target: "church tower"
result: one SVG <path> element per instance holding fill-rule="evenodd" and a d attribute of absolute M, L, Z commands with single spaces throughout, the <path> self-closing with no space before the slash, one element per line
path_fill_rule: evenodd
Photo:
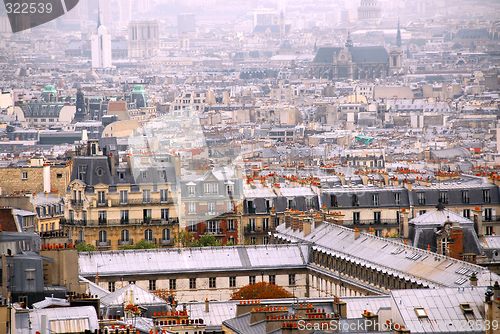
<path fill-rule="evenodd" d="M 111 41 L 111 37 L 108 33 L 107 28 L 101 24 L 100 14 L 100 10 L 98 10 L 98 17 L 97 34 L 92 36 L 91 39 L 92 63 L 92 68 L 108 68 L 112 66 Z"/>
<path fill-rule="evenodd" d="M 401 48 L 402 43 L 401 40 L 401 35 L 400 26 L 399 17 L 398 20 L 398 24 L 396 40 L 396 44 L 398 48 Z"/>

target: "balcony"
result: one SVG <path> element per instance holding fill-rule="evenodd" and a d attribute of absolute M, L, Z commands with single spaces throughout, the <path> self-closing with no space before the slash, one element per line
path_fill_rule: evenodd
<path fill-rule="evenodd" d="M 127 219 L 129 220 L 121 219 L 112 219 L 90 220 L 69 220 L 61 219 L 60 223 L 63 225 L 93 226 L 108 226 L 131 225 L 144 225 L 142 224 L 151 225 L 174 225 L 179 223 L 179 217 L 172 217 L 167 220 L 165 219 L 153 219 L 149 220 L 143 219 Z"/>
<path fill-rule="evenodd" d="M 343 220 L 343 226 L 355 227 L 370 226 L 398 226 L 399 224 L 398 220 L 396 219 L 370 219 L 368 220 Z"/>
<path fill-rule="evenodd" d="M 484 216 L 483 218 L 483 222 L 496 222 L 500 221 L 500 216 L 498 215 L 487 215 L 489 216 Z"/>
<path fill-rule="evenodd" d="M 50 238 L 55 238 L 68 237 L 68 235 L 66 231 L 62 230 L 54 230 L 52 231 L 40 232 L 40 237 L 45 239 Z"/>
<path fill-rule="evenodd" d="M 120 239 L 119 238 L 118 243 L 119 246 L 132 245 L 134 244 L 132 239 L 124 240 Z"/>
<path fill-rule="evenodd" d="M 77 210 L 83 208 L 83 200 L 71 200 L 70 202 L 72 207 Z"/>
<path fill-rule="evenodd" d="M 157 238 L 154 238 L 150 239 L 142 239 L 150 243 L 152 243 L 156 245 L 157 245 Z"/>
<path fill-rule="evenodd" d="M 172 246 L 174 243 L 173 239 L 161 239 L 160 242 L 161 245 L 166 246 Z"/>
<path fill-rule="evenodd" d="M 221 228 L 208 228 L 204 230 L 204 234 L 213 234 L 211 235 L 220 234 L 224 234 L 223 229 Z"/>
<path fill-rule="evenodd" d="M 111 240 L 104 241 L 100 241 L 96 240 L 95 243 L 96 248 L 110 248 L 111 246 Z"/>
<path fill-rule="evenodd" d="M 173 204 L 174 202 L 172 199 L 164 200 L 163 201 L 157 198 L 153 198 L 146 201 L 145 202 L 142 198 L 140 199 L 128 199 L 126 202 L 118 199 L 111 200 L 111 206 L 114 207 L 120 206 L 124 207 L 137 206 L 144 206 L 166 204 Z"/>
<path fill-rule="evenodd" d="M 266 233 L 271 230 L 269 229 L 271 228 L 264 228 L 258 227 L 248 226 L 245 228 L 245 232 L 248 233 Z"/>

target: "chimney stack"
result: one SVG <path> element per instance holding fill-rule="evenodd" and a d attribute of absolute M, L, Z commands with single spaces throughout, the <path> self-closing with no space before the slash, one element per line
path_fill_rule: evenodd
<path fill-rule="evenodd" d="M 51 169 L 49 164 L 44 164 L 43 167 L 43 180 L 44 192 L 46 193 L 50 193 L 51 191 Z"/>
<path fill-rule="evenodd" d="M 209 302 L 208 298 L 206 298 L 205 303 L 205 312 L 208 313 L 209 313 Z"/>
<path fill-rule="evenodd" d="M 473 286 L 477 286 L 477 282 L 478 280 L 474 272 L 473 272 L 471 276 L 470 277 L 470 285 Z"/>
<path fill-rule="evenodd" d="M 359 228 L 355 228 L 354 231 L 354 238 L 355 240 L 359 238 L 360 236 L 360 232 Z"/>

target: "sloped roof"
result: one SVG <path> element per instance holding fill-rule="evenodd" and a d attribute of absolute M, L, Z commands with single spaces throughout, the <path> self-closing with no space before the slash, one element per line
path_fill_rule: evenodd
<path fill-rule="evenodd" d="M 437 158 L 443 158 L 450 159 L 458 157 L 467 158 L 471 158 L 471 154 L 469 150 L 465 148 L 461 147 L 456 147 L 458 148 L 452 148 L 437 150 L 430 150 L 430 153 L 436 157 Z"/>
<path fill-rule="evenodd" d="M 102 298 L 101 299 L 101 303 L 106 306 L 122 306 L 126 302 L 128 302 L 128 298 L 133 298 L 133 304 L 140 305 L 163 304 L 167 304 L 166 301 L 151 293 L 141 288 L 134 284 L 130 284 L 113 292 Z M 127 291 L 132 291 L 132 293 L 128 293 L 129 295 L 127 296 Z"/>
<path fill-rule="evenodd" d="M 333 60 L 334 54 L 338 55 L 342 49 L 341 47 L 322 47 L 320 48 L 319 48 L 316 55 L 313 60 L 313 63 L 333 63 Z"/>
<path fill-rule="evenodd" d="M 472 221 L 453 212 L 453 211 L 446 209 L 441 210 L 435 210 L 429 211 L 410 220 L 409 222 L 417 225 L 428 224 L 437 224 L 442 225 L 445 221 L 457 222 L 460 224 L 472 224 Z"/>
<path fill-rule="evenodd" d="M 362 47 L 354 47 L 350 48 L 350 53 L 352 57 L 352 62 L 357 63 L 389 63 L 389 55 L 386 49 L 382 46 L 364 46 Z M 343 48 L 341 47 L 320 47 L 312 63 L 326 63 L 330 64 L 333 63 L 334 55 L 338 55 Z"/>
<path fill-rule="evenodd" d="M 109 294 L 110 292 L 102 288 L 98 285 L 91 281 L 81 276 L 79 276 L 79 280 L 80 282 L 84 282 L 88 284 L 89 293 L 98 297 L 98 298 L 102 298 Z"/>
<path fill-rule="evenodd" d="M 470 285 L 469 277 L 474 271 L 478 280 L 478 286 L 490 285 L 490 274 L 493 281 L 500 280 L 500 276 L 491 272 L 483 267 L 444 256 L 385 238 L 378 237 L 363 233 L 355 240 L 354 235 L 354 230 L 345 227 L 323 222 L 319 227 L 313 228 L 310 234 L 304 237 L 304 232 L 297 230 L 293 230 L 285 224 L 280 224 L 276 229 L 275 236 L 291 242 L 305 242 L 312 243 L 312 248 L 347 260 L 351 262 L 359 263 L 369 268 L 384 272 L 431 287 L 464 287 Z"/>
<path fill-rule="evenodd" d="M 39 302 L 35 303 L 33 303 L 33 308 L 36 309 L 41 309 L 46 308 L 52 306 L 69 306 L 69 301 L 65 299 L 59 298 L 49 297 L 45 297 L 45 299 Z"/>
<path fill-rule="evenodd" d="M 67 332 L 78 332 L 82 333 L 86 330 L 93 332 L 99 329 L 97 314 L 95 308 L 92 306 L 83 306 L 81 307 L 65 307 L 59 308 L 37 309 L 30 311 L 31 328 L 33 332 L 42 332 L 41 327 L 42 326 L 41 317 L 44 313 L 47 317 L 47 333 L 52 332 L 60 333 Z"/>
<path fill-rule="evenodd" d="M 358 63 L 362 63 L 366 62 L 373 63 L 380 63 L 389 62 L 389 55 L 387 51 L 384 47 L 380 46 L 368 46 L 364 47 L 354 47 L 351 49 L 352 61 Z"/>
<path fill-rule="evenodd" d="M 496 236 L 490 235 L 492 236 L 484 236 L 483 239 L 484 240 L 483 249 L 500 249 L 500 236 Z"/>
<path fill-rule="evenodd" d="M 157 274 L 198 272 L 202 271 L 207 272 L 235 270 L 253 270 L 271 268 L 291 268 L 306 267 L 307 247 L 296 245 L 256 245 L 254 246 L 235 246 L 167 249 L 109 251 L 99 252 L 82 252 L 78 254 L 80 275 L 87 277 L 96 275 L 98 267 L 98 276 L 122 276 L 142 274 Z"/>
<path fill-rule="evenodd" d="M 405 327 L 413 333 L 431 333 L 454 332 L 458 333 L 473 332 L 477 332 L 477 330 L 467 325 L 463 327 L 465 316 L 459 304 L 464 303 L 469 304 L 473 311 L 475 321 L 482 320 L 484 311 L 484 298 L 487 287 L 467 287 L 466 288 L 416 289 L 393 290 L 391 292 L 395 307 L 399 313 L 404 323 Z M 414 307 L 422 307 L 427 315 L 427 317 L 418 317 Z"/>

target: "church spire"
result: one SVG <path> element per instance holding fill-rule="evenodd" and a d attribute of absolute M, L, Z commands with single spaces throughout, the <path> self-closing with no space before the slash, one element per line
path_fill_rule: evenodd
<path fill-rule="evenodd" d="M 348 48 L 352 48 L 353 46 L 353 44 L 350 33 L 350 21 L 348 17 L 348 31 L 345 47 Z"/>
<path fill-rule="evenodd" d="M 348 33 L 346 42 L 345 47 L 348 48 L 352 48 L 353 46 L 353 44 L 350 33 L 350 30 L 348 30 Z"/>
<path fill-rule="evenodd" d="M 397 32 L 396 43 L 397 47 L 401 47 L 401 35 L 400 26 L 399 17 L 398 20 L 398 27 Z"/>
<path fill-rule="evenodd" d="M 98 17 L 97 24 L 97 28 L 98 30 L 101 25 L 100 11 L 100 7 L 98 2 Z"/>

